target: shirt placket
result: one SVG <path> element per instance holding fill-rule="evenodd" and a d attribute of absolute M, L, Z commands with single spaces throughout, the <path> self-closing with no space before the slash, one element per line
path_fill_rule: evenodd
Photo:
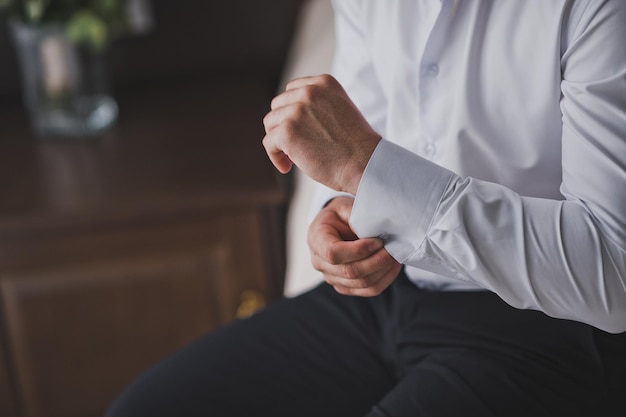
<path fill-rule="evenodd" d="M 444 127 L 441 121 L 441 101 L 444 95 L 440 93 L 440 89 L 445 87 L 445 80 L 448 69 L 443 61 L 443 52 L 448 41 L 451 26 L 458 4 L 457 0 L 442 0 L 441 9 L 426 42 L 420 65 L 419 78 L 419 97 L 421 125 L 419 155 L 434 161 L 441 151 L 441 138 L 443 134 Z"/>

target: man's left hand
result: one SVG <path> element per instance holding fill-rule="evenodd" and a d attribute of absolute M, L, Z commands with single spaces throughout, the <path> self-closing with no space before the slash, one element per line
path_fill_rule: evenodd
<path fill-rule="evenodd" d="M 381 138 L 370 126 L 338 82 L 330 74 L 296 79 L 287 84 L 285 91 L 272 100 L 270 111 L 263 120 L 266 132 L 263 143 L 270 160 L 281 173 L 287 173 L 294 163 L 309 177 L 335 190 L 355 194 L 365 168 L 373 152 Z"/>

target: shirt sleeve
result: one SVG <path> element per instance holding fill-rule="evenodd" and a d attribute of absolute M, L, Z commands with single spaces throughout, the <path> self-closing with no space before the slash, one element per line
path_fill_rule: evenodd
<path fill-rule="evenodd" d="M 496 293 L 514 307 L 540 310 L 551 316 L 584 322 L 611 333 L 626 332 L 626 42 L 626 2 L 620 1 L 589 2 L 584 12 L 568 23 L 566 40 L 562 60 L 562 201 L 524 197 L 501 185 L 459 176 L 387 141 L 382 140 L 370 161 L 359 186 L 351 221 L 359 236 L 383 236 L 390 254 L 402 263 L 477 284 Z"/>

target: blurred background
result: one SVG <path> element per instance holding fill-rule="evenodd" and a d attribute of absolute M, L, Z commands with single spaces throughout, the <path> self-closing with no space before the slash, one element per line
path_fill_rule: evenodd
<path fill-rule="evenodd" d="M 72 40 L 87 39 L 83 52 L 69 53 L 68 45 L 55 41 L 42 46 L 42 31 L 52 31 L 41 13 L 56 0 L 34 0 L 29 8 L 0 18 L 0 417 L 100 417 L 108 404 L 131 379 L 151 364 L 203 334 L 230 321 L 250 315 L 283 295 L 285 264 L 285 216 L 291 188 L 291 177 L 278 177 L 261 147 L 263 117 L 280 84 L 303 0 L 239 0 L 217 1 L 187 0 L 139 0 L 126 28 L 102 40 L 103 30 L 89 13 L 83 13 L 70 29 Z M 29 18 L 35 19 L 31 27 L 17 29 L 31 45 L 24 53 L 16 39 L 15 22 Z M 85 58 L 87 71 L 95 70 L 92 87 L 84 85 L 91 76 L 72 78 Z M 40 78 L 29 100 L 24 79 L 38 72 Z M 24 69 L 23 54 L 29 55 L 35 69 Z M 99 98 L 96 104 L 80 101 L 86 96 Z M 49 58 L 54 51 L 62 51 L 61 58 Z M 63 58 L 74 63 L 63 70 Z"/>
<path fill-rule="evenodd" d="M 136 19 L 140 28 L 134 28 L 131 17 L 129 32 L 123 32 L 115 39 L 107 52 L 110 70 L 116 89 L 140 84 L 144 85 L 154 82 L 172 81 L 190 76 L 201 77 L 245 74 L 276 83 L 279 77 L 292 33 L 296 11 L 302 1 L 296 0 L 277 0 L 269 2 L 230 0 L 225 2 L 184 0 L 174 2 L 161 0 L 121 0 L 122 3 L 138 2 L 145 14 Z M 0 68 L 0 92 L 4 95 L 18 93 L 20 80 L 18 66 L 6 19 L 4 17 L 0 34 L 2 61 Z M 65 0 L 46 0 L 51 3 L 60 2 Z"/>

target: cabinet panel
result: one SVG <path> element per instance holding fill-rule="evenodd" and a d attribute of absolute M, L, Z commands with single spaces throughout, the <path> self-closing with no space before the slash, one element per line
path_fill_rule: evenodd
<path fill-rule="evenodd" d="M 3 342 L 5 341 L 0 337 L 0 416 L 5 417 L 16 417 L 15 396 L 13 392 L 14 387 L 12 385 L 10 376 L 7 370 L 6 365 L 8 362 Z"/>
<path fill-rule="evenodd" d="M 99 415 L 119 390 L 139 372 L 165 355 L 218 325 L 216 283 L 229 278 L 232 263 L 231 248 L 221 245 L 180 253 L 156 253 L 150 257 L 121 259 L 3 275 L 1 286 L 9 354 L 14 363 L 18 395 L 25 417 L 55 417 L 77 415 Z"/>
<path fill-rule="evenodd" d="M 222 324 L 250 314 L 273 298 L 265 248 L 268 241 L 263 218 L 258 209 L 234 207 L 230 209 L 208 211 L 203 216 L 157 222 L 146 219 L 129 224 L 67 230 L 52 230 L 12 240 L 7 235 L 0 239 L 0 308 L 3 339 L 0 348 L 4 348 L 7 367 L 6 382 L 0 365 L 0 395 L 14 395 L 17 411 L 10 411 L 11 403 L 0 404 L 1 416 L 38 417 L 100 416 L 112 399 L 139 373 L 168 354 Z M 3 382 L 10 391 L 3 393 Z"/>

